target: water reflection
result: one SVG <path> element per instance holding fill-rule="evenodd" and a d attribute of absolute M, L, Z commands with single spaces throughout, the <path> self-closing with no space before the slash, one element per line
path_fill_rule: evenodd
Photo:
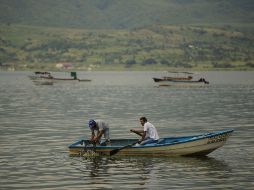
<path fill-rule="evenodd" d="M 82 172 L 86 172 L 89 171 L 90 175 L 90 177 L 100 177 L 100 174 L 104 174 L 104 175 L 109 172 L 108 171 L 107 166 L 109 165 L 110 161 L 111 160 L 100 157 L 97 156 L 93 157 L 83 157 L 81 160 L 81 168 L 77 168 Z"/>
<path fill-rule="evenodd" d="M 212 82 L 209 88 L 196 89 L 186 88 L 154 88 L 152 77 L 161 76 L 161 73 L 131 72 L 96 72 L 86 73 L 85 77 L 93 79 L 91 83 L 41 85 L 37 86 L 27 77 L 28 73 L 6 72 L 0 72 L 0 140 L 1 144 L 0 157 L 0 189 L 125 189 L 253 189 L 253 127 L 254 87 L 253 72 L 222 73 L 214 72 L 207 73 L 207 79 Z M 225 146 L 204 158 L 162 158 L 130 157 L 107 157 L 73 158 L 68 155 L 67 146 L 80 136 L 89 136 L 90 132 L 85 123 L 87 118 L 99 118 L 110 121 L 111 132 L 112 138 L 133 138 L 133 134 L 128 133 L 130 128 L 140 127 L 137 120 L 140 115 L 145 115 L 157 126 L 160 136 L 179 136 L 195 134 L 202 132 L 233 128 L 235 132 Z"/>
<path fill-rule="evenodd" d="M 121 187 L 145 189 L 148 187 L 155 187 L 157 188 L 164 183 L 175 185 L 179 184 L 186 185 L 192 183 L 192 180 L 199 182 L 201 178 L 203 181 L 220 178 L 220 180 L 229 178 L 231 172 L 231 167 L 226 162 L 218 160 L 214 158 L 206 157 L 199 158 L 187 157 L 166 158 L 134 157 L 82 157 L 84 158 L 76 157 L 69 157 L 72 160 L 71 165 L 75 167 L 76 171 L 82 174 L 87 184 L 87 180 L 95 184 L 100 184 L 102 179 L 105 184 L 111 184 L 111 187 L 119 187 L 119 183 L 122 182 Z M 213 185 L 218 185 L 218 183 L 214 183 Z M 181 181 L 185 178 L 185 182 Z M 192 175 L 194 171 L 195 176 Z"/>

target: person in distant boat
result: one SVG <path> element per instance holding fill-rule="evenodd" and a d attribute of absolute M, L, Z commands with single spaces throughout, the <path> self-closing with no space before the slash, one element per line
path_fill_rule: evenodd
<path fill-rule="evenodd" d="M 91 136 L 90 141 L 94 143 L 97 143 L 101 145 L 106 145 L 110 143 L 109 130 L 109 125 L 105 122 L 102 120 L 96 120 L 90 119 L 88 123 L 88 125 L 91 131 Z M 102 135 L 104 135 L 105 140 L 103 143 L 101 140 Z"/>
<path fill-rule="evenodd" d="M 141 125 L 144 127 L 143 130 L 139 130 L 131 129 L 130 131 L 137 134 L 137 135 L 141 136 L 141 138 L 139 142 L 140 145 L 151 144 L 149 143 L 154 143 L 158 142 L 159 136 L 157 131 L 154 125 L 147 121 L 146 117 L 141 117 L 140 120 Z"/>

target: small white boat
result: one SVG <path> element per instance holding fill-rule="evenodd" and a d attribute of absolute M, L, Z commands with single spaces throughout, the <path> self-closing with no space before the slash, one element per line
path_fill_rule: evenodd
<path fill-rule="evenodd" d="M 191 76 L 195 73 L 187 72 L 168 72 L 174 75 L 172 76 L 165 76 L 161 78 L 153 78 L 154 82 L 158 83 L 159 86 L 171 86 L 176 87 L 174 86 L 181 87 L 203 87 L 208 85 L 210 83 L 203 78 L 198 79 L 200 80 L 193 80 L 193 76 Z"/>
<path fill-rule="evenodd" d="M 85 82 L 89 82 L 92 80 L 88 79 L 81 79 L 77 78 L 77 73 L 75 72 L 71 72 L 71 78 L 62 78 L 54 77 L 50 74 L 52 73 L 46 72 L 35 72 L 34 75 L 27 76 L 29 77 L 29 78 L 35 82 L 41 81 L 52 82 L 63 81 L 67 82 L 70 81 Z"/>
<path fill-rule="evenodd" d="M 106 155 L 110 156 L 114 155 L 131 156 L 164 156 L 168 157 L 175 156 L 204 156 L 212 152 L 218 148 L 224 145 L 227 140 L 234 130 L 231 129 L 229 130 L 224 130 L 210 133 L 206 133 L 192 136 L 174 137 L 169 137 L 159 138 L 158 142 L 139 146 L 135 146 L 137 139 L 114 139 L 110 140 L 110 144 L 105 146 L 99 145 L 95 145 L 89 144 L 89 140 L 83 139 L 79 140 L 69 146 L 69 154 L 73 156 L 82 156 L 89 152 L 92 152 L 96 155 Z"/>
<path fill-rule="evenodd" d="M 210 83 L 203 78 L 198 79 L 200 80 L 173 80 L 161 81 L 159 82 L 159 86 L 169 86 L 186 87 L 204 87 L 208 85 Z"/>
<path fill-rule="evenodd" d="M 166 81 L 179 80 L 177 81 L 181 80 L 188 81 L 193 79 L 194 78 L 190 75 L 193 75 L 193 73 L 187 72 L 171 72 L 167 71 L 172 74 L 172 73 L 175 75 L 171 76 L 164 76 L 161 78 L 153 78 L 154 82 L 161 82 Z"/>

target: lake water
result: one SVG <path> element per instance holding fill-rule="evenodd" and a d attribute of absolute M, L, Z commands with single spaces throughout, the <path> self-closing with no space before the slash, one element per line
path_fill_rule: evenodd
<path fill-rule="evenodd" d="M 62 189 L 167 189 L 253 189 L 254 179 L 254 72 L 201 72 L 196 76 L 206 78 L 210 83 L 209 87 L 201 88 L 183 88 L 157 87 L 151 77 L 160 77 L 166 74 L 162 72 L 79 72 L 78 77 L 92 79 L 91 82 L 70 83 L 56 83 L 52 85 L 35 85 L 27 76 L 33 72 L 5 72 L 1 71 L 0 77 L 0 189 Z M 203 158 L 190 158 L 116 157 L 69 157 L 68 150 L 68 145 L 83 136 L 89 139 L 90 133 L 86 123 L 89 118 L 102 119 L 109 123 L 111 138 L 135 138 L 136 136 L 128 131 L 132 128 L 140 128 L 139 116 L 146 116 L 150 122 L 156 126 L 161 137 L 197 134 L 224 129 L 234 129 L 235 131 L 224 146 Z M 60 73 L 52 73 L 56 75 L 64 75 Z"/>

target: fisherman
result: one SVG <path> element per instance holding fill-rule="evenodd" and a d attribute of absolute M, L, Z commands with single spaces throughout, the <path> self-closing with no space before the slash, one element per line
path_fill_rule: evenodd
<path fill-rule="evenodd" d="M 110 143 L 109 130 L 109 125 L 105 122 L 102 120 L 96 120 L 90 119 L 88 123 L 88 125 L 91 131 L 91 136 L 90 141 L 94 143 L 97 143 L 101 145 L 108 145 Z M 104 135 L 105 141 L 102 141 L 101 139 L 102 135 Z M 95 133 L 96 130 L 96 135 Z"/>
<path fill-rule="evenodd" d="M 141 117 L 140 120 L 141 125 L 144 127 L 143 130 L 139 130 L 131 129 L 130 131 L 137 134 L 138 135 L 142 137 L 138 143 L 138 144 L 143 145 L 147 144 L 154 143 L 158 142 L 159 137 L 156 128 L 155 129 L 154 125 L 147 121 L 146 117 Z"/>

